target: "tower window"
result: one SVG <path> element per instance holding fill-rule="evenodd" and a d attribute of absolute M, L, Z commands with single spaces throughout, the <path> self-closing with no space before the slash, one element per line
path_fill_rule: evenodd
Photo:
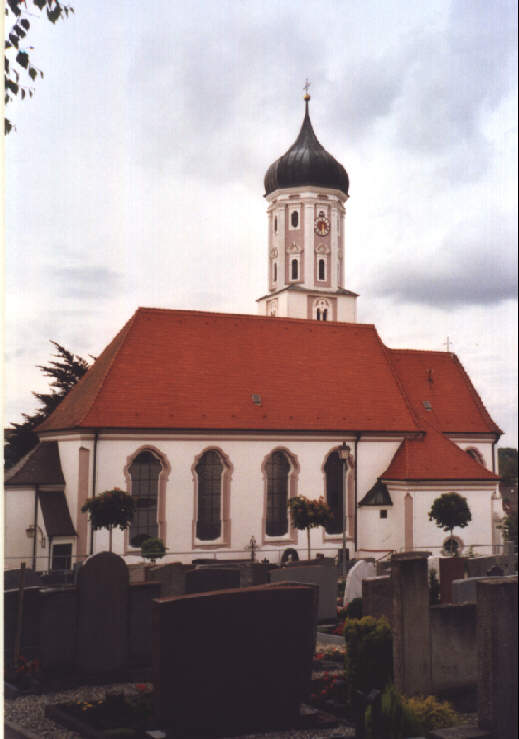
<path fill-rule="evenodd" d="M 324 309 L 323 312 L 323 321 L 327 321 L 327 317 L 328 313 L 327 309 Z"/>
<path fill-rule="evenodd" d="M 299 276 L 299 264 L 297 259 L 292 259 L 291 264 L 291 279 L 293 280 L 297 280 Z"/>
<path fill-rule="evenodd" d="M 277 262 L 274 262 L 273 265 L 273 282 L 276 282 L 277 280 Z"/>
<path fill-rule="evenodd" d="M 298 228 L 299 224 L 299 215 L 298 211 L 292 211 L 291 216 L 291 226 L 294 228 Z"/>
<path fill-rule="evenodd" d="M 318 279 L 321 280 L 325 280 L 325 260 L 321 258 L 321 259 L 318 260 Z"/>
<path fill-rule="evenodd" d="M 278 227 L 278 219 L 276 215 L 274 218 L 274 232 L 277 233 Z"/>

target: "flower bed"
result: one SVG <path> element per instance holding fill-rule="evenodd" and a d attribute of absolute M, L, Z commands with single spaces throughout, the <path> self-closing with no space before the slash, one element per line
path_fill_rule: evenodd
<path fill-rule="evenodd" d="M 152 688 L 146 684 L 135 684 L 135 693 L 128 695 L 120 693 L 108 693 L 104 699 L 90 702 L 80 701 L 73 703 L 47 706 L 46 713 L 49 717 L 86 737 L 93 739 L 111 736 L 125 737 L 129 739 L 142 739 L 145 735 L 145 731 L 151 727 L 153 710 L 152 705 Z"/>

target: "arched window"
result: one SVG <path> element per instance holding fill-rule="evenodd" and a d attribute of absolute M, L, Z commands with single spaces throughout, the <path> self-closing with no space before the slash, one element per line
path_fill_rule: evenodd
<path fill-rule="evenodd" d="M 278 219 L 276 215 L 274 218 L 274 232 L 277 233 L 278 227 Z"/>
<path fill-rule="evenodd" d="M 333 518 L 326 528 L 327 534 L 335 534 L 342 533 L 343 529 L 343 507 L 344 503 L 343 484 L 343 464 L 337 451 L 333 451 L 328 457 L 324 467 L 326 478 L 326 501 L 332 510 Z"/>
<path fill-rule="evenodd" d="M 321 320 L 321 311 L 318 307 L 317 312 L 317 320 Z"/>
<path fill-rule="evenodd" d="M 291 214 L 291 226 L 294 228 L 298 228 L 299 222 L 299 215 L 298 211 L 294 210 Z"/>
<path fill-rule="evenodd" d="M 266 530 L 267 536 L 284 536 L 288 531 L 288 498 L 290 465 L 289 461 L 284 453 L 280 451 L 274 451 L 267 460 L 265 467 L 267 482 Z"/>
<path fill-rule="evenodd" d="M 197 514 L 196 535 L 199 540 L 206 541 L 217 539 L 221 536 L 221 525 L 222 477 L 224 466 L 218 452 L 214 450 L 209 450 L 203 454 L 195 468 L 198 477 L 197 498 L 198 509 Z"/>
<path fill-rule="evenodd" d="M 143 451 L 136 456 L 129 468 L 129 472 L 131 480 L 131 494 L 135 499 L 135 510 L 134 517 L 129 530 L 130 546 L 139 547 L 146 538 L 158 536 L 158 526 L 157 511 L 159 476 L 162 470 L 162 465 L 156 456 L 151 451 Z"/>
<path fill-rule="evenodd" d="M 318 279 L 321 280 L 325 280 L 325 260 L 321 257 L 318 261 Z"/>
<path fill-rule="evenodd" d="M 323 312 L 323 321 L 327 321 L 327 317 L 328 313 L 327 309 L 324 309 Z"/>
<path fill-rule="evenodd" d="M 274 262 L 273 265 L 273 282 L 276 282 L 277 280 L 277 262 Z"/>
<path fill-rule="evenodd" d="M 299 269 L 298 271 L 299 263 L 297 259 L 292 259 L 291 262 L 291 279 L 293 280 L 297 280 L 299 271 Z"/>

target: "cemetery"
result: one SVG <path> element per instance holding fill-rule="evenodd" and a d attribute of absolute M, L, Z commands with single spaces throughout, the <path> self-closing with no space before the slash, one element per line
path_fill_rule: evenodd
<path fill-rule="evenodd" d="M 71 574 L 72 582 L 56 585 L 41 583 L 31 570 L 6 573 L 4 641 L 6 720 L 20 724 L 16 706 L 47 697 L 44 720 L 73 736 L 192 737 L 266 735 L 357 737 L 385 739 L 401 737 L 506 739 L 517 736 L 517 554 L 480 558 L 445 557 L 433 562 L 439 574 L 439 593 L 431 589 L 429 553 L 410 551 L 377 562 L 362 560 L 348 562 L 345 582 L 334 559 L 323 557 L 274 565 L 253 560 L 127 565 L 121 557 L 108 551 L 91 556 Z"/>

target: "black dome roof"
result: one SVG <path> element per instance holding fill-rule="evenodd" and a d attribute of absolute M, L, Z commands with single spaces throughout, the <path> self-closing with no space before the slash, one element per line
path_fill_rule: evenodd
<path fill-rule="evenodd" d="M 349 180 L 346 170 L 334 157 L 329 154 L 319 142 L 314 132 L 309 115 L 308 96 L 305 100 L 305 116 L 297 139 L 284 155 L 271 164 L 266 173 L 264 181 L 266 195 L 278 189 L 305 186 L 317 186 L 339 190 L 348 196 Z"/>

